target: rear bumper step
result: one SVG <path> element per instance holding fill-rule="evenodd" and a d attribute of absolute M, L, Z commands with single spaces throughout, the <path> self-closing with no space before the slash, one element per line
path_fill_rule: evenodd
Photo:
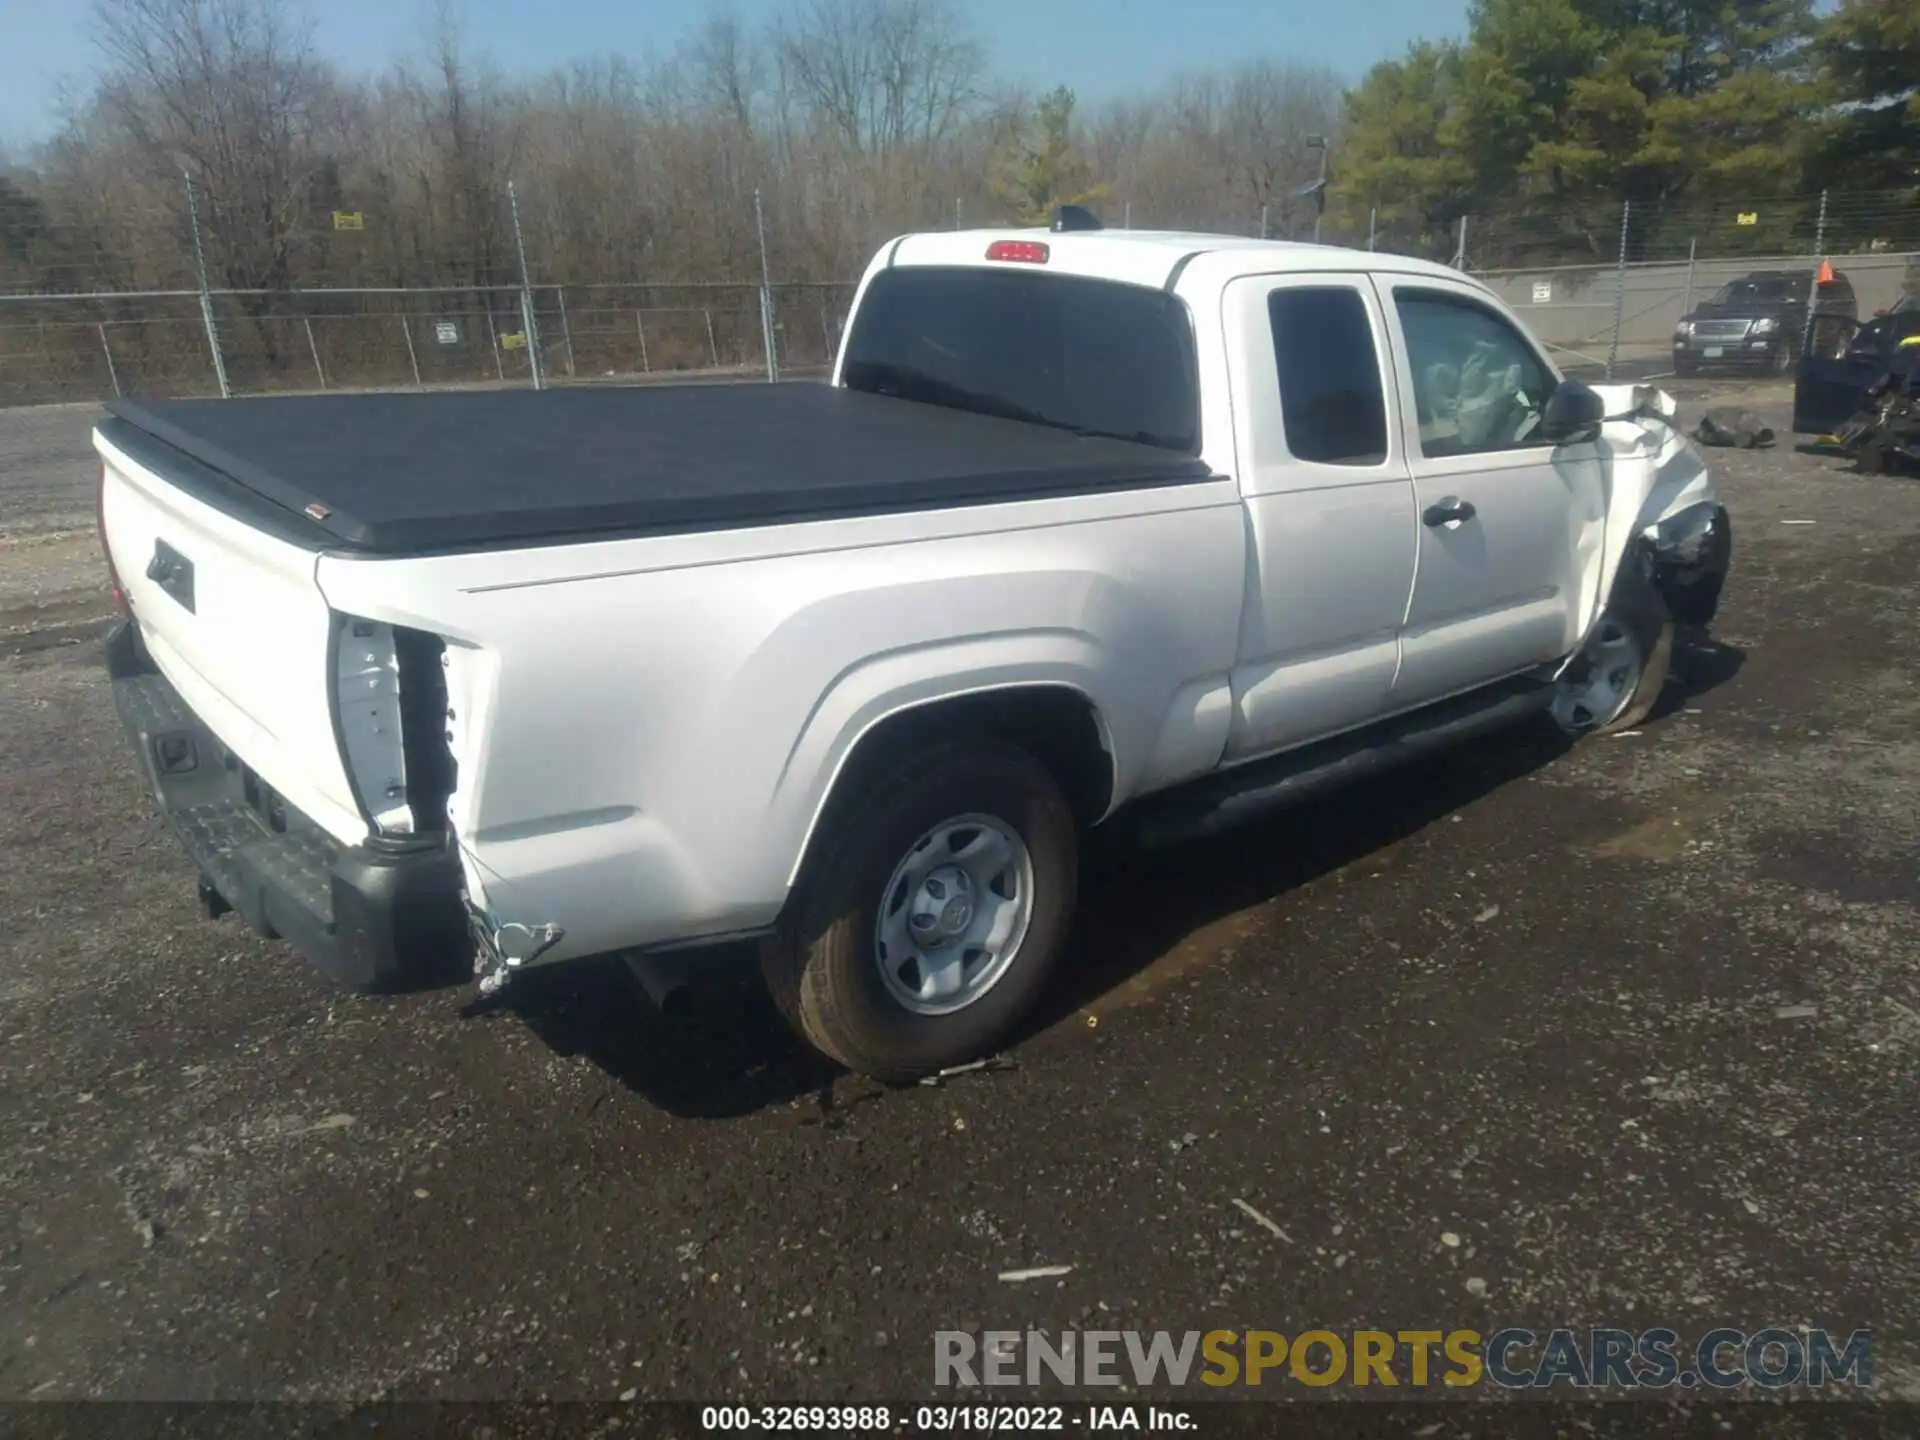
<path fill-rule="evenodd" d="M 445 837 L 344 846 L 273 792 L 218 740 L 147 658 L 135 623 L 121 619 L 106 637 L 106 662 L 121 720 L 160 811 L 201 873 L 200 904 L 210 916 L 229 906 L 264 936 L 281 938 L 340 983 L 359 990 L 389 990 L 468 977 L 471 967 L 459 856 Z"/>

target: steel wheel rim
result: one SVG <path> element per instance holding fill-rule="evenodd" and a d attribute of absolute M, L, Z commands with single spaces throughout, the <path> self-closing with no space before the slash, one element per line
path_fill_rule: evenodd
<path fill-rule="evenodd" d="M 950 1015 L 979 1002 L 1009 971 L 1029 930 L 1033 913 L 1034 869 L 1029 849 L 1012 827 L 991 816 L 974 813 L 950 818 L 922 833 L 895 867 L 876 907 L 873 957 L 889 997 L 912 1013 L 928 1016 Z"/>
<path fill-rule="evenodd" d="M 1623 712 L 1637 690 L 1645 662 L 1639 642 L 1628 627 L 1612 616 L 1604 616 L 1567 677 L 1560 679 L 1552 704 L 1553 716 L 1565 731 L 1576 734 L 1601 728 Z"/>

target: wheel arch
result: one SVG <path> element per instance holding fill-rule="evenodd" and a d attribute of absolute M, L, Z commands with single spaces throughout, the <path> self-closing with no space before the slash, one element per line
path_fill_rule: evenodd
<path fill-rule="evenodd" d="M 1064 680 L 1034 680 L 984 685 L 939 696 L 906 701 L 871 719 L 846 745 L 810 816 L 788 876 L 789 895 L 797 888 L 820 839 L 837 815 L 856 799 L 861 781 L 919 745 L 968 738 L 993 740 L 1025 750 L 1044 767 L 1064 791 L 1077 821 L 1085 828 L 1107 817 L 1114 805 L 1120 779 L 1115 744 L 1105 715 L 1086 689 Z"/>

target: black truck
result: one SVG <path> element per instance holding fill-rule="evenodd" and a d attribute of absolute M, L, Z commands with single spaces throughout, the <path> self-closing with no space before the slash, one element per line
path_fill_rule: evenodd
<path fill-rule="evenodd" d="M 1838 355 L 1858 320 L 1858 302 L 1847 274 L 1834 270 L 1816 287 L 1817 270 L 1811 268 L 1758 270 L 1724 284 L 1712 297 L 1689 312 L 1677 325 L 1671 342 L 1675 375 L 1686 378 L 1710 369 L 1766 370 L 1783 374 L 1791 372 L 1803 350 Z M 1814 331 L 1810 347 L 1806 337 L 1810 299 Z"/>

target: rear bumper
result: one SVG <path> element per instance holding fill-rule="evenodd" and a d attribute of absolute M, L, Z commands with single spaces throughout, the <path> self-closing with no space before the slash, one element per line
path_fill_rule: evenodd
<path fill-rule="evenodd" d="M 1730 521 L 1724 506 L 1715 502 L 1701 502 L 1677 513 L 1661 523 L 1652 548 L 1652 577 L 1676 623 L 1703 628 L 1715 617 L 1723 584 L 1730 568 L 1732 537 Z"/>
<path fill-rule="evenodd" d="M 121 620 L 109 631 L 105 651 L 117 709 L 158 808 L 203 876 L 201 897 L 214 914 L 213 893 L 264 936 L 283 939 L 329 975 L 356 990 L 388 990 L 452 979 L 471 969 L 458 854 L 444 837 L 345 846 L 283 801 L 219 741 L 150 662 L 133 621 Z"/>

